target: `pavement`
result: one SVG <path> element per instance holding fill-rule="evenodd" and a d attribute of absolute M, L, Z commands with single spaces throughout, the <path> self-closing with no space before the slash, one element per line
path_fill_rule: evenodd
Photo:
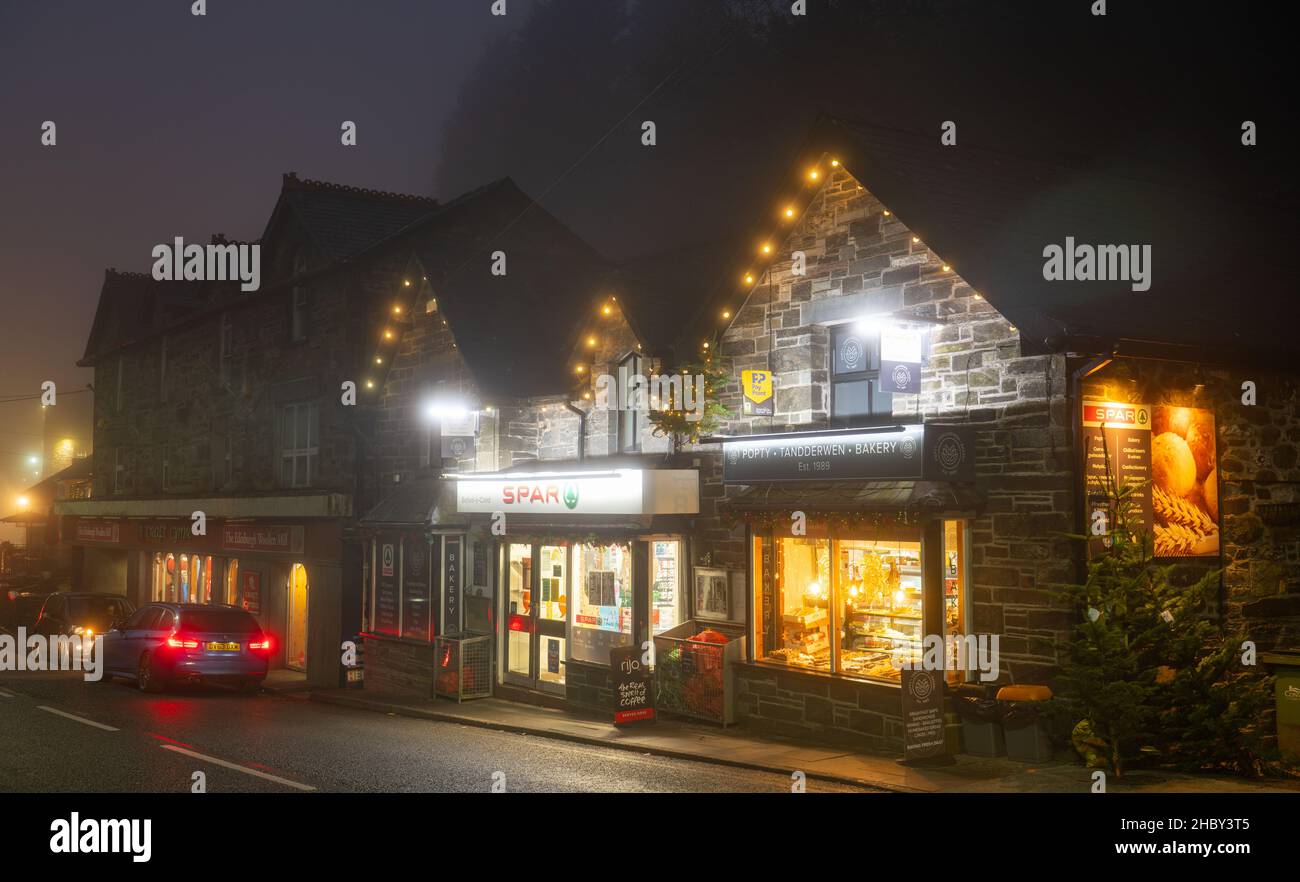
<path fill-rule="evenodd" d="M 462 703 L 442 698 L 419 698 L 379 695 L 356 689 L 311 690 L 312 701 L 391 714 L 550 738 L 577 743 L 790 776 L 801 771 L 807 779 L 895 792 L 1090 792 L 1093 786 L 1092 771 L 1061 753 L 1052 762 L 1028 763 L 1008 759 L 958 755 L 951 766 L 904 766 L 897 758 L 755 735 L 732 727 L 726 729 L 662 716 L 651 725 L 621 728 L 595 716 L 495 699 L 483 699 Z M 1300 781 L 1259 780 L 1217 775 L 1196 775 L 1160 770 L 1134 770 L 1118 780 L 1111 775 L 1106 784 L 1108 792 L 1300 792 Z"/>

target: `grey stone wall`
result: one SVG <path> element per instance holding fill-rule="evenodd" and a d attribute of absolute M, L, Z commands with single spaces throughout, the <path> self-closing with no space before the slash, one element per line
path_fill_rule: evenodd
<path fill-rule="evenodd" d="M 1001 634 L 1002 680 L 1035 683 L 1050 679 L 1069 626 L 1069 614 L 1054 603 L 1051 587 L 1073 578 L 1071 544 L 1060 535 L 1073 529 L 1074 485 L 1063 357 L 1022 355 L 1017 331 L 921 240 L 842 169 L 831 176 L 776 252 L 784 256 L 801 249 L 807 256 L 807 275 L 793 276 L 789 258 L 776 263 L 732 319 L 719 343 L 720 360 L 732 379 L 721 394 L 734 415 L 722 431 L 734 434 L 828 428 L 830 331 L 811 319 L 815 304 L 836 300 L 899 304 L 895 315 L 936 322 L 918 396 L 894 396 L 894 417 L 973 423 L 976 428 L 977 489 L 984 501 L 983 513 L 971 523 L 973 543 L 969 587 L 972 631 Z M 744 568 L 747 556 L 744 530 L 708 518 L 726 494 L 715 453 L 702 471 L 702 513 L 696 547 L 716 563 Z M 775 417 L 741 417 L 740 371 L 753 368 L 772 369 L 776 377 Z"/>
<path fill-rule="evenodd" d="M 1209 409 L 1215 413 L 1221 548 L 1221 559 L 1184 562 L 1179 569 L 1192 579 L 1207 569 L 1222 568 L 1222 613 L 1229 630 L 1240 629 L 1261 648 L 1292 648 L 1300 645 L 1300 511 L 1287 514 L 1281 506 L 1300 506 L 1300 421 L 1297 417 L 1300 385 L 1296 378 L 1267 372 L 1200 368 L 1193 366 L 1124 359 L 1095 374 L 1084 387 L 1083 394 L 1114 400 Z M 1243 404 L 1244 382 L 1255 383 L 1256 404 Z"/>

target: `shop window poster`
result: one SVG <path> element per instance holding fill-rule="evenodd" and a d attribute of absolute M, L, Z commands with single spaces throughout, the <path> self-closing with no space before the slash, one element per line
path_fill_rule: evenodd
<path fill-rule="evenodd" d="M 1085 399 L 1083 417 L 1086 457 L 1084 473 L 1092 509 L 1109 511 L 1109 502 L 1097 487 L 1112 474 L 1121 485 L 1132 485 L 1133 516 L 1139 529 L 1151 532 L 1155 557 L 1216 557 L 1220 550 L 1216 433 L 1214 414 L 1206 409 L 1165 405 L 1123 404 Z"/>

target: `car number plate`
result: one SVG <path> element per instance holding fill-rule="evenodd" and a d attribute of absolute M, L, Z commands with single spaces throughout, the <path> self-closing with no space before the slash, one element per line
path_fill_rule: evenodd
<path fill-rule="evenodd" d="M 232 643 L 210 642 L 206 644 L 207 651 L 237 651 L 241 648 L 239 643 Z"/>

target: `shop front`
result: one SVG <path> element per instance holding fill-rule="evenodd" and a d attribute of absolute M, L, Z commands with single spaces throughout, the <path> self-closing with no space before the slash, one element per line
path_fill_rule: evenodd
<path fill-rule="evenodd" d="M 953 685 L 975 675 L 969 655 L 971 523 L 979 507 L 973 488 L 973 445 L 969 426 L 918 424 L 721 439 L 727 516 L 747 526 L 748 560 L 749 656 L 738 672 L 737 715 L 745 725 L 788 735 L 808 735 L 896 749 L 902 738 L 901 682 L 906 668 L 933 664 L 941 653 L 944 678 Z"/>
<path fill-rule="evenodd" d="M 124 594 L 137 606 L 151 602 L 233 605 L 249 611 L 277 639 L 271 665 L 306 672 L 312 664 L 313 624 L 312 609 L 328 625 L 330 605 L 313 604 L 313 590 L 319 585 L 338 588 L 340 536 L 337 522 L 267 523 L 251 520 L 208 519 L 203 532 L 196 535 L 190 519 L 68 516 L 63 519 L 64 542 L 86 548 L 87 572 L 83 578 L 98 589 Z M 324 657 L 325 637 L 321 635 L 317 654 Z"/>
<path fill-rule="evenodd" d="M 474 522 L 474 534 L 493 541 L 494 605 L 498 694 L 530 701 L 563 700 L 572 705 L 608 709 L 611 705 L 609 678 L 611 650 L 644 644 L 651 638 L 676 627 L 687 618 L 688 516 L 698 512 L 698 473 L 692 469 L 595 469 L 573 468 L 454 476 L 457 512 Z"/>

